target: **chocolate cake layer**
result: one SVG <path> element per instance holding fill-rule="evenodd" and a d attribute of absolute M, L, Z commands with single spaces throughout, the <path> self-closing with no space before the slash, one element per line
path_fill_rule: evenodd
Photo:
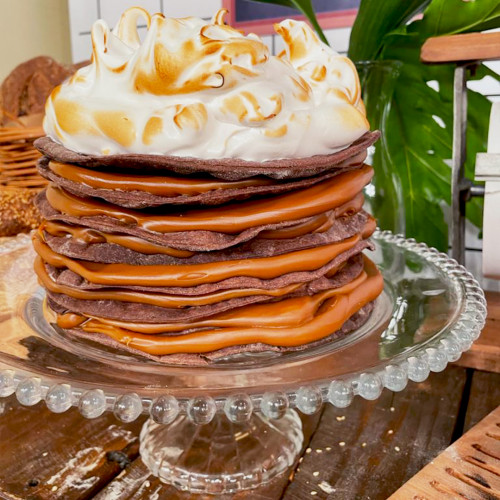
<path fill-rule="evenodd" d="M 366 154 L 362 154 L 359 158 L 353 159 L 351 164 L 320 175 L 297 180 L 278 182 L 262 177 L 255 178 L 256 185 L 236 188 L 228 187 L 211 189 L 201 193 L 188 194 L 180 193 L 173 195 L 162 195 L 149 192 L 144 185 L 142 189 L 129 189 L 133 183 L 129 181 L 129 187 L 125 189 L 126 185 L 125 178 L 120 182 L 116 179 L 115 189 L 90 186 L 87 182 L 79 182 L 57 174 L 49 167 L 50 160 L 46 157 L 42 157 L 38 163 L 38 170 L 41 176 L 79 197 L 97 197 L 116 205 L 128 208 L 144 208 L 165 205 L 218 205 L 237 200 L 242 200 L 257 196 L 273 195 L 311 186 L 326 180 L 348 170 L 359 168 Z M 97 176 L 98 172 L 86 169 L 85 177 Z M 216 180 L 202 179 L 208 184 L 217 184 Z M 137 178 L 139 175 L 127 174 L 128 178 Z M 139 188 L 141 181 L 135 179 L 134 183 Z M 226 182 L 226 184 L 236 184 L 239 182 Z M 115 174 L 116 178 L 120 178 L 120 174 Z M 157 183 L 161 185 L 160 180 L 159 176 Z M 75 165 L 74 168 L 84 170 Z M 110 178 L 113 174 L 106 173 Z M 150 184 L 153 177 L 149 176 Z M 189 177 L 186 181 L 193 181 Z M 225 182 L 219 180 L 218 183 Z"/>
<path fill-rule="evenodd" d="M 208 160 L 186 157 L 139 154 L 101 155 L 89 155 L 72 151 L 57 143 L 48 137 L 39 138 L 34 143 L 41 153 L 53 160 L 66 163 L 72 163 L 90 168 L 113 167 L 118 172 L 122 169 L 132 169 L 168 171 L 183 175 L 207 173 L 217 178 L 229 180 L 240 180 L 261 175 L 276 179 L 292 179 L 309 177 L 319 175 L 325 172 L 345 167 L 355 156 L 363 152 L 379 138 L 380 131 L 368 132 L 345 149 L 329 155 L 320 155 L 304 158 L 281 159 L 262 162 L 248 161 L 233 158 L 212 160 Z"/>
<path fill-rule="evenodd" d="M 54 271 L 52 267 L 46 268 L 53 281 L 61 285 L 76 287 L 83 290 L 99 290 L 108 288 L 128 290 L 140 292 L 148 292 L 192 296 L 209 294 L 217 291 L 248 288 L 253 288 L 267 290 L 276 290 L 293 284 L 310 282 L 318 279 L 339 267 L 345 262 L 365 249 L 371 247 L 370 243 L 365 240 L 354 244 L 349 250 L 345 251 L 324 265 L 316 269 L 308 271 L 298 271 L 280 275 L 270 279 L 263 279 L 247 276 L 237 276 L 214 282 L 191 286 L 158 286 L 136 285 L 102 284 L 90 282 L 75 272 L 68 269 Z"/>
<path fill-rule="evenodd" d="M 34 238 L 35 249 L 39 254 L 35 267 L 40 280 L 47 290 L 48 304 L 58 315 L 58 324 L 78 335 L 90 335 L 101 343 L 106 336 L 116 346 L 126 343 L 129 349 L 165 362 L 200 362 L 230 353 L 264 350 L 270 346 L 278 352 L 302 348 L 338 331 L 354 316 L 380 293 L 381 279 L 372 263 L 367 269 L 360 252 L 372 246 L 367 239 L 375 228 L 374 219 L 362 210 L 363 197 L 361 190 L 371 178 L 372 169 L 361 164 L 357 169 L 325 176 L 321 183 L 306 184 L 284 194 L 274 193 L 212 208 L 178 209 L 172 203 L 145 210 L 133 210 L 110 203 L 74 195 L 53 185 L 37 201 L 46 220 Z M 297 322 L 288 326 L 297 339 L 283 338 L 287 320 Z M 300 318 L 312 304 L 316 304 L 314 316 Z M 228 322 L 239 327 L 222 327 Z M 133 198 L 134 194 L 126 190 L 125 195 Z M 368 312 L 358 315 L 366 320 Z"/>
<path fill-rule="evenodd" d="M 145 293 L 136 294 L 137 300 L 143 302 L 130 302 L 114 300 L 102 300 L 78 299 L 65 294 L 52 292 L 48 288 L 48 293 L 52 306 L 57 303 L 60 307 L 57 311 L 70 311 L 86 315 L 140 323 L 170 323 L 196 321 L 223 312 L 246 305 L 274 300 L 273 298 L 265 295 L 255 295 L 222 301 L 213 304 L 179 308 L 170 308 L 144 303 Z M 342 286 L 349 283 L 359 275 L 362 270 L 362 265 L 358 259 L 353 259 L 350 263 L 342 268 L 339 272 L 328 278 L 323 275 L 318 278 L 313 278 L 304 285 L 286 296 L 300 296 L 313 294 L 325 290 Z M 51 273 L 51 269 L 47 271 L 53 282 L 81 291 L 91 291 L 93 288 L 61 281 Z M 248 289 L 251 285 L 242 284 L 241 289 Z M 161 294 L 174 293 L 163 290 Z M 129 294 L 129 299 L 133 298 Z M 211 292 L 219 290 L 215 289 Z"/>
<path fill-rule="evenodd" d="M 115 243 L 89 243 L 77 237 L 86 229 L 80 228 L 80 232 L 73 236 L 63 231 L 75 230 L 70 226 L 58 226 L 57 230 L 61 236 L 55 236 L 43 229 L 54 230 L 42 227 L 44 240 L 52 250 L 60 254 L 76 259 L 104 263 L 124 263 L 134 265 L 184 265 L 252 258 L 273 256 L 343 240 L 365 231 L 368 223 L 374 228 L 375 224 L 372 218 L 363 210 L 351 216 L 342 217 L 333 220 L 329 229 L 323 232 L 308 233 L 294 238 L 282 239 L 268 239 L 256 238 L 237 246 L 222 250 L 210 252 L 199 252 L 186 257 L 178 257 L 170 255 L 157 253 L 147 254 L 139 252 Z M 92 235 L 98 242 L 100 237 L 105 240 L 107 234 L 95 231 Z"/>
<path fill-rule="evenodd" d="M 77 328 L 94 333 L 104 333 L 121 343 L 145 353 L 158 356 L 167 354 L 190 353 L 206 353 L 240 345 L 263 344 L 279 347 L 296 347 L 323 339 L 341 328 L 345 322 L 379 295 L 383 285 L 383 278 L 372 262 L 364 258 L 364 268 L 362 273 L 351 282 L 340 287 L 326 290 L 317 294 L 282 299 L 278 301 L 243 306 L 224 313 L 219 313 L 200 320 L 192 320 L 177 325 L 171 322 L 146 323 L 137 321 L 129 322 L 121 318 L 114 320 L 87 314 L 63 313 L 58 316 L 58 324 L 68 329 Z"/>
<path fill-rule="evenodd" d="M 276 230 L 311 222 L 319 215 L 334 209 L 339 209 L 358 197 L 364 185 L 370 181 L 373 170 L 365 166 L 354 172 L 348 172 L 319 185 L 277 196 L 220 206 L 209 210 L 202 209 L 180 212 L 157 212 L 131 210 L 95 200 L 77 198 L 59 189 L 51 187 L 37 199 L 37 205 L 45 219 L 72 223 L 107 232 L 117 232 L 139 237 L 145 240 L 181 250 L 198 251 L 208 251 L 219 250 L 245 242 L 265 231 Z"/>
<path fill-rule="evenodd" d="M 147 353 L 141 352 L 117 341 L 105 334 L 86 332 L 77 328 L 66 330 L 67 333 L 76 337 L 87 339 L 118 350 L 121 350 L 162 363 L 195 366 L 207 365 L 218 360 L 231 356 L 248 353 L 270 352 L 283 353 L 299 351 L 320 346 L 343 337 L 364 325 L 369 318 L 373 310 L 374 304 L 370 302 L 345 322 L 341 328 L 327 337 L 311 343 L 293 347 L 279 347 L 258 343 L 229 347 L 206 353 L 197 354 L 185 353 L 155 356 Z M 61 308 L 49 301 L 49 306 L 56 311 Z"/>

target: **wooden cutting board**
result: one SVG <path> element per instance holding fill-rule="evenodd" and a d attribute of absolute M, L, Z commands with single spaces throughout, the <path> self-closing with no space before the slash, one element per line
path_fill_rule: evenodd
<path fill-rule="evenodd" d="M 388 500 L 446 500 L 450 499 L 483 500 L 500 500 L 500 406 L 454 443 L 392 495 Z"/>

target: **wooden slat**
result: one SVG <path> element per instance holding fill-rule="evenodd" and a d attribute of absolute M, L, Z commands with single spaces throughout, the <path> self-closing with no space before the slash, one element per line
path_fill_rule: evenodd
<path fill-rule="evenodd" d="M 483 61 L 487 60 L 500 59 L 500 33 L 496 32 L 490 33 L 472 33 L 447 36 L 433 37 L 428 39 L 423 45 L 421 51 L 421 60 L 426 63 L 455 63 L 471 61 Z"/>
<path fill-rule="evenodd" d="M 95 497 L 95 500 L 145 500 L 153 498 L 157 500 L 169 500 L 194 499 L 199 500 L 217 498 L 230 498 L 234 500 L 275 500 L 280 499 L 297 465 L 296 463 L 286 474 L 281 475 L 271 482 L 253 490 L 245 491 L 225 497 L 209 497 L 181 492 L 171 486 L 163 484 L 159 479 L 151 475 L 142 461 L 138 458 L 125 470 Z M 302 416 L 304 435 L 304 442 L 303 453 L 309 444 L 311 436 L 317 427 L 320 418 L 319 414 L 311 417 Z"/>
<path fill-rule="evenodd" d="M 496 500 L 500 498 L 500 406 L 441 454 L 393 495 L 389 500 L 420 500 L 447 499 L 481 499 Z"/>
<path fill-rule="evenodd" d="M 500 293 L 496 292 L 486 292 L 486 296 L 488 305 L 488 315 L 485 327 L 478 340 L 473 345 L 469 351 L 465 352 L 457 363 L 459 366 L 500 373 Z"/>
<path fill-rule="evenodd" d="M 138 456 L 138 435 L 142 420 L 125 425 L 118 422 L 112 413 L 108 412 L 98 419 L 87 420 L 80 416 L 76 409 L 71 409 L 66 413 L 57 415 L 49 412 L 42 402 L 32 408 L 22 407 L 15 401 L 14 396 L 7 399 L 0 399 L 0 498 L 14 499 L 59 500 L 72 500 L 89 498 L 99 491 L 114 477 L 119 474 L 126 464 Z"/>
<path fill-rule="evenodd" d="M 284 495 L 285 500 L 338 498 L 343 500 L 366 499 L 385 499 L 403 484 L 450 443 L 459 411 L 461 398 L 466 379 L 464 368 L 450 367 L 444 372 L 431 375 L 427 381 L 421 384 L 411 383 L 404 391 L 395 394 L 385 390 L 379 400 L 370 402 L 357 398 L 349 408 L 343 410 L 327 405 L 318 428 L 311 441 L 310 448 Z"/>
<path fill-rule="evenodd" d="M 472 376 L 472 380 L 469 399 L 465 418 L 464 429 L 464 433 L 470 429 L 500 405 L 500 374 L 480 371 L 475 371 Z"/>

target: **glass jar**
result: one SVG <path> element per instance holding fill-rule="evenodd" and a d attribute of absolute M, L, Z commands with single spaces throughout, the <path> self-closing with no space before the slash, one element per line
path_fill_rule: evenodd
<path fill-rule="evenodd" d="M 402 65 L 400 61 L 380 60 L 378 61 L 363 61 L 355 63 L 360 77 L 362 97 L 366 108 L 366 113 L 372 130 L 381 130 L 381 138 L 373 146 L 369 148 L 367 162 L 374 167 L 375 175 L 372 183 L 365 188 L 365 209 L 374 215 L 380 228 L 384 230 L 389 230 L 397 234 L 405 235 L 405 213 L 400 179 L 388 153 L 386 138 L 386 123 L 389 115 L 393 93 Z"/>

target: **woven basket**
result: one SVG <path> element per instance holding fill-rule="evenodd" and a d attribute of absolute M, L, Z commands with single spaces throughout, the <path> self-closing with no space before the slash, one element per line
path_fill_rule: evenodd
<path fill-rule="evenodd" d="M 30 115 L 22 118 L 10 117 L 11 121 L 5 126 L 0 126 L 0 186 L 12 186 L 28 188 L 43 188 L 48 182 L 38 174 L 36 167 L 36 162 L 42 156 L 33 146 L 33 141 L 44 135 L 42 124 L 41 126 L 43 115 Z"/>

